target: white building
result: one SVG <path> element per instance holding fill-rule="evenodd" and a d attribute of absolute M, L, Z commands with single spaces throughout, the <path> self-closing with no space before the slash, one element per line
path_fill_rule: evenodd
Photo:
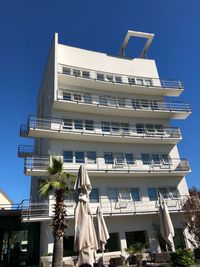
<path fill-rule="evenodd" d="M 149 46 L 153 38 L 153 34 L 129 32 L 122 46 L 121 54 L 123 54 L 127 43 L 130 36 L 147 38 L 147 42 L 140 57 L 131 59 L 124 56 L 113 56 L 106 54 L 63 45 L 58 43 L 58 35 L 55 34 L 43 78 L 37 101 L 36 115 L 28 118 L 27 124 L 21 126 L 21 136 L 35 138 L 34 148 L 19 146 L 19 156 L 25 157 L 24 174 L 32 176 L 31 182 L 30 203 L 31 210 L 24 212 L 24 221 L 41 221 L 41 253 L 53 251 L 53 239 L 50 224 L 51 206 L 54 200 L 50 198 L 49 203 L 43 202 L 38 198 L 38 189 L 39 179 L 47 175 L 47 166 L 51 163 L 51 156 L 59 156 L 63 158 L 65 168 L 67 172 L 76 174 L 81 163 L 85 163 L 87 167 L 93 188 L 91 195 L 91 206 L 94 213 L 99 202 L 103 211 L 110 235 L 107 251 L 124 253 L 126 247 L 137 241 L 148 242 L 151 251 L 159 251 L 160 247 L 156 234 L 155 226 L 159 223 L 157 195 L 159 191 L 166 199 L 176 233 L 174 240 L 176 246 L 187 245 L 186 232 L 182 227 L 182 218 L 181 207 L 183 199 L 189 193 L 184 176 L 191 171 L 187 160 L 180 158 L 177 145 L 182 139 L 180 129 L 170 126 L 170 119 L 185 119 L 191 114 L 191 106 L 187 103 L 171 101 L 167 97 L 178 97 L 184 90 L 184 84 L 180 81 L 164 80 L 159 77 L 155 61 L 145 58 Z M 74 202 L 69 199 L 66 201 L 69 224 L 66 234 L 69 238 L 65 240 L 65 255 L 72 255 L 74 228 Z"/>

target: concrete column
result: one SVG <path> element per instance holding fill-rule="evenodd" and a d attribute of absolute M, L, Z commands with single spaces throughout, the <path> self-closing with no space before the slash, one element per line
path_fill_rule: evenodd
<path fill-rule="evenodd" d="M 53 253 L 53 249 L 54 239 L 52 233 L 52 229 L 50 225 L 50 221 L 43 221 L 45 222 L 41 222 L 40 231 L 40 255 L 43 255 L 45 253 Z"/>

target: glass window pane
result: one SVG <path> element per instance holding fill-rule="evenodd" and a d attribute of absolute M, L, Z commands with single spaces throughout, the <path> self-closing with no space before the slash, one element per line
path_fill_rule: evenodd
<path fill-rule="evenodd" d="M 133 99 L 132 102 L 132 107 L 136 109 L 140 109 L 141 108 L 140 101 L 136 99 Z"/>
<path fill-rule="evenodd" d="M 169 157 L 168 154 L 162 154 L 161 156 L 162 162 L 164 165 L 168 165 L 172 162 L 171 161 Z"/>
<path fill-rule="evenodd" d="M 149 108 L 149 101 L 145 99 L 143 99 L 140 101 L 142 108 Z"/>
<path fill-rule="evenodd" d="M 63 74 L 70 75 L 71 73 L 71 69 L 66 67 L 63 67 Z"/>
<path fill-rule="evenodd" d="M 112 106 L 117 106 L 117 99 L 115 98 L 108 98 L 109 105 Z"/>
<path fill-rule="evenodd" d="M 103 96 L 99 96 L 99 104 L 105 106 L 107 106 L 108 105 L 108 101 L 107 97 Z"/>
<path fill-rule="evenodd" d="M 128 78 L 129 84 L 134 85 L 136 84 L 135 79 L 136 78 Z"/>
<path fill-rule="evenodd" d="M 137 123 L 136 126 L 137 133 L 142 134 L 145 132 L 144 128 L 144 124 L 141 124 Z"/>
<path fill-rule="evenodd" d="M 146 244 L 148 243 L 148 239 L 147 232 L 145 231 L 136 231 L 132 232 L 125 232 L 126 239 L 127 243 L 127 247 L 129 247 L 135 244 L 135 243 L 139 243 Z"/>
<path fill-rule="evenodd" d="M 93 131 L 94 129 L 93 121 L 91 120 L 85 120 L 85 130 Z"/>
<path fill-rule="evenodd" d="M 76 101 L 81 101 L 82 100 L 82 96 L 79 94 L 73 94 L 75 102 Z"/>
<path fill-rule="evenodd" d="M 74 69 L 72 70 L 73 76 L 75 76 L 80 77 L 81 75 L 81 74 L 80 70 L 76 69 Z"/>
<path fill-rule="evenodd" d="M 109 200 L 111 200 L 113 202 L 117 202 L 118 200 L 118 196 L 117 189 L 115 188 L 109 188 L 108 191 L 108 196 Z"/>
<path fill-rule="evenodd" d="M 82 151 L 76 151 L 75 154 L 75 162 L 78 163 L 84 163 L 84 152 Z"/>
<path fill-rule="evenodd" d="M 89 71 L 82 71 L 82 77 L 85 78 L 89 78 L 90 76 L 90 75 Z"/>
<path fill-rule="evenodd" d="M 91 94 L 85 94 L 83 95 L 84 103 L 90 103 L 88 104 L 92 103 L 92 98 Z"/>
<path fill-rule="evenodd" d="M 155 124 L 156 132 L 159 134 L 164 134 L 164 129 L 162 125 L 160 124 Z"/>
<path fill-rule="evenodd" d="M 99 201 L 99 190 L 97 188 L 93 188 L 90 194 L 89 195 L 90 203 L 98 203 Z"/>
<path fill-rule="evenodd" d="M 125 162 L 124 154 L 122 153 L 115 153 L 115 163 L 118 164 L 124 164 Z"/>
<path fill-rule="evenodd" d="M 115 76 L 115 79 L 116 83 L 122 83 L 122 77 L 120 76 Z"/>
<path fill-rule="evenodd" d="M 129 153 L 126 153 L 125 155 L 127 165 L 128 164 L 134 164 L 133 154 Z"/>
<path fill-rule="evenodd" d="M 63 129 L 72 129 L 73 127 L 72 123 L 72 119 L 64 119 L 64 122 Z"/>
<path fill-rule="evenodd" d="M 110 237 L 107 241 L 107 245 L 106 243 L 105 248 L 106 252 L 110 252 L 119 251 L 121 250 L 120 244 L 119 233 L 109 233 Z"/>
<path fill-rule="evenodd" d="M 147 165 L 151 164 L 150 155 L 145 153 L 141 155 L 143 163 L 143 164 L 147 164 Z"/>
<path fill-rule="evenodd" d="M 80 130 L 84 129 L 83 128 L 83 121 L 81 120 L 74 120 L 74 128 Z"/>
<path fill-rule="evenodd" d="M 102 121 L 101 123 L 101 127 L 103 132 L 110 132 L 110 123 L 108 122 Z"/>
<path fill-rule="evenodd" d="M 96 163 L 96 152 L 92 151 L 87 151 L 87 163 L 94 164 Z"/>
<path fill-rule="evenodd" d="M 152 80 L 150 79 L 145 79 L 145 85 L 148 86 L 152 86 Z"/>
<path fill-rule="evenodd" d="M 140 199 L 139 188 L 131 188 L 130 190 L 131 192 L 132 200 L 135 201 L 140 201 Z"/>
<path fill-rule="evenodd" d="M 70 101 L 71 101 L 71 94 L 69 93 L 63 92 L 63 100 Z"/>
<path fill-rule="evenodd" d="M 136 80 L 138 85 L 143 85 L 143 79 L 137 78 Z"/>
<path fill-rule="evenodd" d="M 159 154 L 152 154 L 151 157 L 152 155 L 152 160 L 154 164 L 160 164 L 160 159 Z"/>
<path fill-rule="evenodd" d="M 111 75 L 106 75 L 106 80 L 110 82 L 113 82 L 113 76 Z"/>
<path fill-rule="evenodd" d="M 148 188 L 148 192 L 149 200 L 152 201 L 157 200 L 157 193 L 155 188 Z"/>
<path fill-rule="evenodd" d="M 128 189 L 119 189 L 119 194 L 120 200 L 125 201 L 130 201 L 131 200 L 130 193 Z"/>
<path fill-rule="evenodd" d="M 125 134 L 129 133 L 130 128 L 129 130 L 129 124 L 127 123 L 121 123 L 121 127 L 123 134 Z"/>
<path fill-rule="evenodd" d="M 166 199 L 169 197 L 168 193 L 168 189 L 166 188 L 158 188 L 158 192 Z"/>
<path fill-rule="evenodd" d="M 120 124 L 117 122 L 111 122 L 111 128 L 113 132 L 119 132 L 120 130 Z"/>
<path fill-rule="evenodd" d="M 105 81 L 104 80 L 105 76 L 104 78 L 104 74 L 101 73 L 97 73 L 97 80 Z"/>
<path fill-rule="evenodd" d="M 147 133 L 154 134 L 155 132 L 154 125 L 152 124 L 145 124 L 146 130 Z"/>
<path fill-rule="evenodd" d="M 72 163 L 73 161 L 73 152 L 71 151 L 64 151 L 63 154 L 63 161 L 67 163 Z"/>
<path fill-rule="evenodd" d="M 125 99 L 121 98 L 120 99 L 119 97 L 118 102 L 119 107 L 125 107 L 126 105 Z"/>
<path fill-rule="evenodd" d="M 169 196 L 170 194 L 171 198 L 175 198 L 175 199 L 179 197 L 180 195 L 179 190 L 178 192 L 178 188 L 174 187 L 169 187 Z"/>
<path fill-rule="evenodd" d="M 113 154 L 110 152 L 105 152 L 104 155 L 106 165 L 107 164 L 113 164 Z"/>

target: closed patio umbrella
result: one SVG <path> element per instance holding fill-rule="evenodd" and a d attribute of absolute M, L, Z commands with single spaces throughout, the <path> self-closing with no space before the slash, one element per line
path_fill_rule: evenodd
<path fill-rule="evenodd" d="M 175 251 L 174 242 L 173 243 L 174 232 L 174 228 L 172 222 L 167 205 L 165 200 L 161 194 L 159 194 L 159 209 L 160 227 L 160 232 L 163 238 L 170 247 L 172 251 Z"/>
<path fill-rule="evenodd" d="M 74 247 L 76 251 L 78 251 L 79 255 L 78 264 L 80 266 L 84 264 L 88 264 L 92 266 L 95 260 L 94 258 L 94 254 L 97 249 L 97 241 L 91 211 L 89 205 L 89 195 L 92 189 L 89 177 L 85 166 L 81 165 L 79 169 L 78 175 L 77 179 L 75 183 L 76 198 L 75 217 L 75 232 Z"/>
<path fill-rule="evenodd" d="M 98 230 L 97 234 L 98 238 L 98 250 L 99 248 L 102 252 L 102 266 L 103 264 L 103 255 L 105 248 L 106 243 L 107 245 L 107 240 L 110 238 L 105 221 L 103 215 L 102 211 L 100 206 L 98 205 L 96 212 L 97 220 L 97 226 Z"/>

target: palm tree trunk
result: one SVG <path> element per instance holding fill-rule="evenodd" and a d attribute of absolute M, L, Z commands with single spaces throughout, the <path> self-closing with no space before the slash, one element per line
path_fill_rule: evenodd
<path fill-rule="evenodd" d="M 62 267 L 63 265 L 63 241 L 64 231 L 67 225 L 66 222 L 66 212 L 64 202 L 64 191 L 62 190 L 57 190 L 55 194 L 56 198 L 56 202 L 55 206 L 53 219 L 52 221 L 53 225 L 54 239 L 54 243 L 53 256 L 52 267 Z"/>

